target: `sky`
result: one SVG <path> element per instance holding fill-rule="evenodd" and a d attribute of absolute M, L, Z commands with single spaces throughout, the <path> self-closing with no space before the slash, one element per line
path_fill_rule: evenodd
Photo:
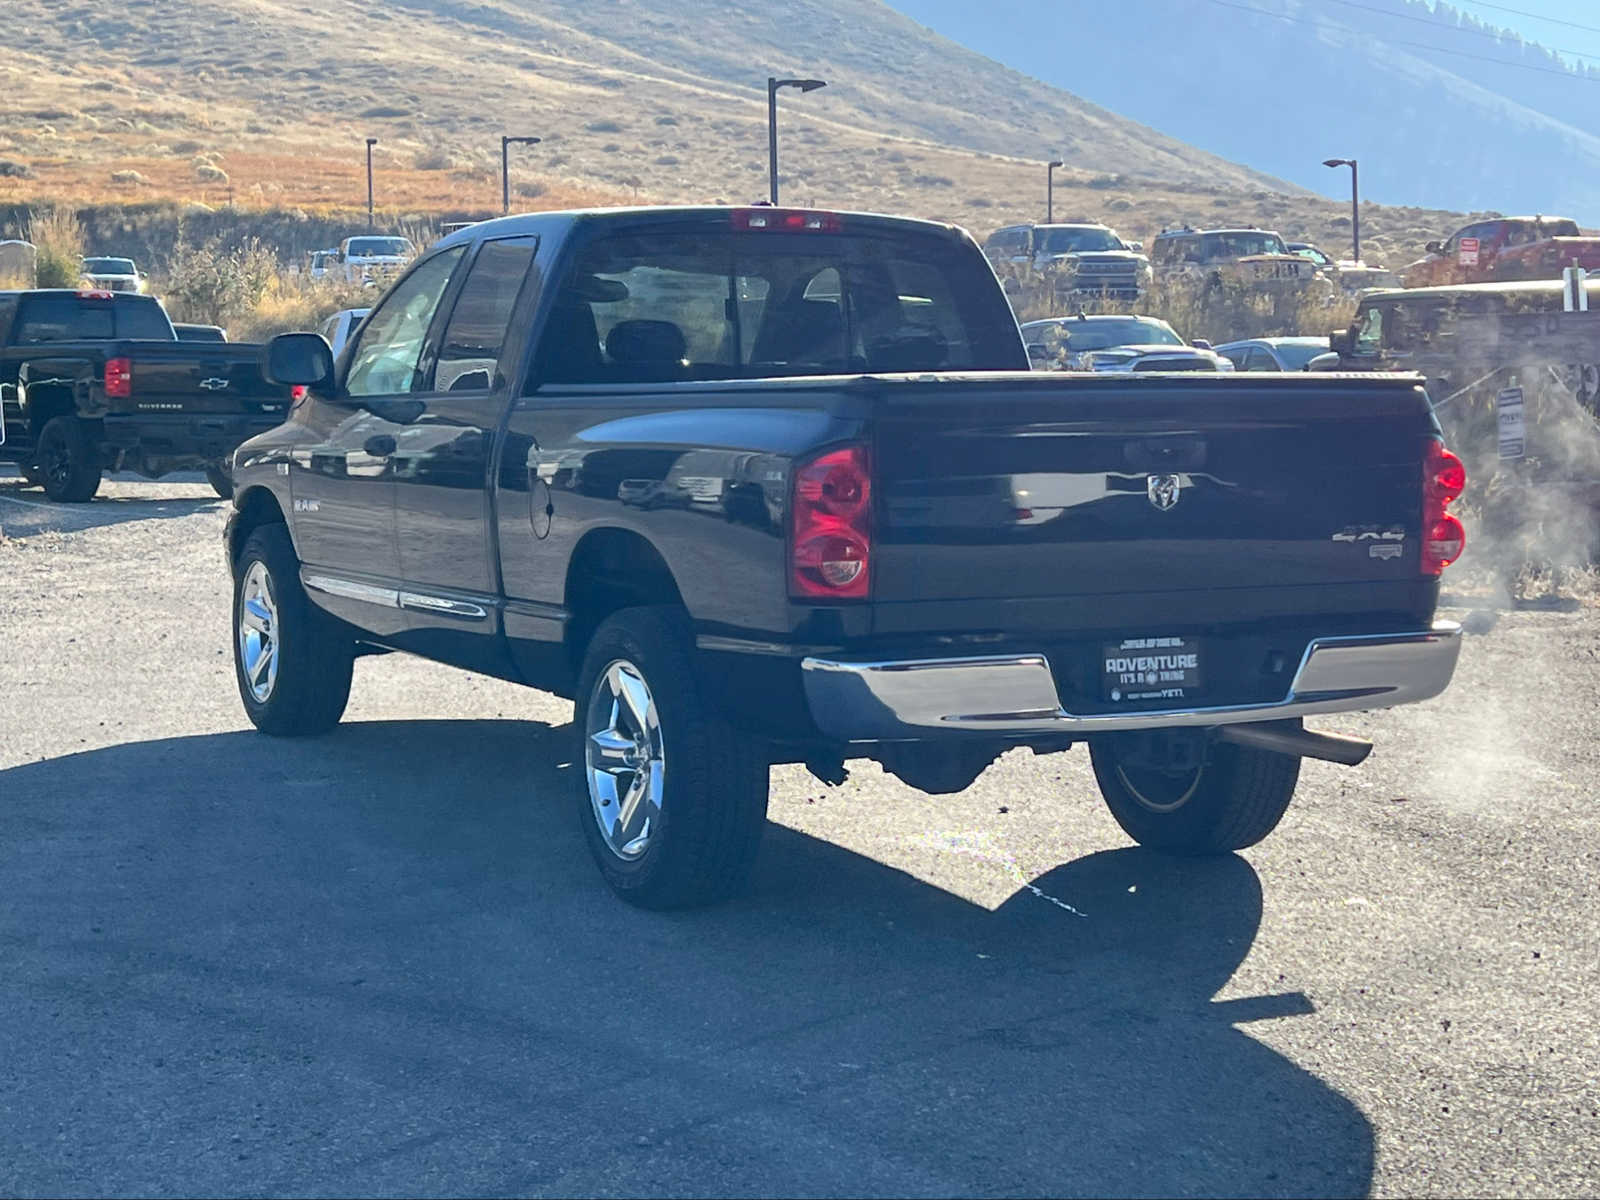
<path fill-rule="evenodd" d="M 1479 19 L 1517 32 L 1527 41 L 1537 42 L 1551 49 L 1562 49 L 1587 54 L 1592 65 L 1600 66 L 1600 4 L 1592 0 L 1507 0 L 1495 7 L 1467 0 L 1449 0 L 1453 7 L 1472 14 Z M 1507 8 L 1538 15 L 1541 19 L 1503 11 Z M 1557 23 L 1561 21 L 1591 27 L 1587 30 Z"/>

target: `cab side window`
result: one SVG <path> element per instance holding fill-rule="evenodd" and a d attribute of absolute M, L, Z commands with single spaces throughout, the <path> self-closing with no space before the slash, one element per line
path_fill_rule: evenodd
<path fill-rule="evenodd" d="M 403 394 L 424 388 L 427 371 L 422 359 L 427 333 L 466 247 L 458 246 L 424 260 L 396 285 L 364 323 L 351 356 L 344 389 L 350 397 L 366 397 Z"/>
<path fill-rule="evenodd" d="M 496 372 L 516 303 L 539 243 L 535 237 L 493 240 L 484 244 L 471 266 L 442 337 L 434 372 L 435 378 L 431 390 L 446 392 L 489 389 L 494 385 Z"/>

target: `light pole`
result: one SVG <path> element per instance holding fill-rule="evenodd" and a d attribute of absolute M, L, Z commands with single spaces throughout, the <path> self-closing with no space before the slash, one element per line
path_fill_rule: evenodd
<path fill-rule="evenodd" d="M 1051 160 L 1047 166 L 1047 217 L 1046 224 L 1053 224 L 1053 171 L 1061 167 L 1065 164 L 1059 160 Z"/>
<path fill-rule="evenodd" d="M 770 76 L 767 81 L 769 128 L 769 157 L 770 201 L 775 207 L 778 203 L 778 152 L 777 129 L 777 93 L 780 88 L 789 87 L 795 88 L 803 93 L 812 91 L 826 86 L 825 81 L 814 79 L 780 79 Z"/>
<path fill-rule="evenodd" d="M 365 137 L 366 153 L 367 194 L 368 222 L 369 229 L 374 228 L 374 203 L 373 180 L 372 150 L 378 141 L 377 137 Z"/>
<path fill-rule="evenodd" d="M 534 136 L 502 136 L 501 140 L 502 158 L 502 205 L 503 215 L 509 214 L 509 201 L 510 197 L 509 182 L 508 147 L 511 143 L 530 145 L 541 143 L 542 139 Z"/>
<path fill-rule="evenodd" d="M 1360 245 L 1359 192 L 1357 159 L 1326 159 L 1323 165 L 1330 168 L 1348 166 L 1351 170 L 1352 210 L 1353 260 L 1357 265 L 1361 262 Z"/>

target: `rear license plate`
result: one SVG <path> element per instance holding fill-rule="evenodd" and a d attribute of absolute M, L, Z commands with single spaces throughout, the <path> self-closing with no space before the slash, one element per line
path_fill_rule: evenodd
<path fill-rule="evenodd" d="M 1203 687 L 1203 655 L 1199 639 L 1172 637 L 1129 638 L 1105 645 L 1102 657 L 1103 696 L 1114 704 L 1155 700 L 1182 701 L 1198 697 Z"/>

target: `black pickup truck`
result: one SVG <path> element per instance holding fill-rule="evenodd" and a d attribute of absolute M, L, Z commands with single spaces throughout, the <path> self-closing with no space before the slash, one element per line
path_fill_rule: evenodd
<path fill-rule="evenodd" d="M 265 383 L 259 371 L 260 346 L 180 342 L 168 315 L 154 298 L 129 292 L 43 290 L 0 292 L 0 462 L 13 462 L 54 501 L 81 502 L 93 498 L 105 470 L 131 470 L 153 478 L 178 470 L 201 469 L 223 497 L 232 494 L 225 461 L 240 442 L 281 422 L 290 402 L 290 389 Z"/>
<path fill-rule="evenodd" d="M 596 861 L 619 894 L 647 907 L 703 902 L 728 894 L 749 868 L 765 818 L 770 764 L 795 761 L 838 783 L 847 759 L 871 757 L 908 784 L 935 794 L 962 790 L 1011 746 L 1052 753 L 1084 740 L 1112 814 L 1139 842 L 1179 853 L 1223 853 L 1266 837 L 1289 804 L 1303 756 L 1359 763 L 1371 745 L 1302 728 L 1302 718 L 1422 701 L 1447 687 L 1459 652 L 1459 628 L 1434 620 L 1441 570 L 1462 551 L 1463 529 L 1447 507 L 1465 483 L 1414 376 L 1030 374 L 1018 326 L 980 249 L 955 227 L 886 217 L 756 207 L 617 210 L 515 217 L 479 224 L 438 242 L 388 291 L 337 361 L 316 334 L 282 335 L 264 353 L 267 377 L 309 389 L 283 425 L 238 449 L 235 506 L 226 531 L 239 691 L 251 722 L 276 736 L 324 732 L 341 719 L 359 654 L 404 650 L 574 698 L 575 802 Z"/>

